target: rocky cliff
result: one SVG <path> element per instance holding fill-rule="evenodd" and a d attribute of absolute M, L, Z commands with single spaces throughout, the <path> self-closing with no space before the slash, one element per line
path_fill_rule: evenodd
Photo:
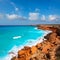
<path fill-rule="evenodd" d="M 45 36 L 43 37 L 48 40 L 45 40 L 41 43 L 40 43 L 35 46 L 31 46 L 33 47 L 26 46 L 22 49 L 18 51 L 18 56 L 16 58 L 16 56 L 11 59 L 12 60 L 60 60 L 60 26 L 54 26 L 48 25 L 50 26 L 46 25 L 40 25 L 39 24 L 38 29 L 49 30 L 53 31 Z"/>

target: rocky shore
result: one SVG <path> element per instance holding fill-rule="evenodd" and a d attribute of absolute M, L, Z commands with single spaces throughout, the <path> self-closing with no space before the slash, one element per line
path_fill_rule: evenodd
<path fill-rule="evenodd" d="M 41 43 L 39 43 L 35 46 L 29 47 L 30 46 L 26 46 L 22 49 L 18 51 L 18 55 L 12 58 L 11 60 L 60 60 L 60 25 L 55 26 L 49 25 L 38 25 L 38 29 L 48 30 L 53 31 L 45 36 L 43 37 L 47 40 L 45 40 Z"/>

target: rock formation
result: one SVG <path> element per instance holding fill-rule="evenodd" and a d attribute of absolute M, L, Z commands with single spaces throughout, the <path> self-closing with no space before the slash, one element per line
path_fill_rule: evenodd
<path fill-rule="evenodd" d="M 18 51 L 18 56 L 16 57 L 14 57 L 10 60 L 60 60 L 60 26 L 56 26 L 55 28 L 55 26 L 51 26 L 50 24 L 50 26 L 46 25 L 47 26 L 43 25 L 39 25 L 38 28 L 39 29 L 47 30 L 51 30 L 53 32 L 51 33 L 50 33 L 43 37 L 48 40 L 45 40 L 41 43 L 39 43 L 35 46 L 30 47 L 26 46 L 21 50 Z"/>

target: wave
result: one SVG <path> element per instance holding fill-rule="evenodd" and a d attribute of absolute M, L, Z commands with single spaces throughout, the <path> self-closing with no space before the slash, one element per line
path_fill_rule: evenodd
<path fill-rule="evenodd" d="M 17 56 L 17 52 L 23 48 L 25 46 L 19 46 L 19 47 L 15 45 L 16 46 L 13 46 L 11 50 L 9 50 L 7 55 L 1 58 L 0 59 L 1 60 L 11 60 L 12 57 Z"/>
<path fill-rule="evenodd" d="M 14 36 L 13 39 L 18 39 L 22 37 L 23 36 Z"/>
<path fill-rule="evenodd" d="M 49 33 L 53 32 L 51 31 L 46 30 L 46 31 L 42 37 L 38 37 L 36 40 L 32 39 L 27 40 L 25 46 L 30 46 L 31 47 L 37 45 L 38 43 L 42 43 L 44 39 L 45 40 L 47 40 L 43 37 L 45 36 Z"/>
<path fill-rule="evenodd" d="M 33 28 L 37 30 L 37 27 Z"/>

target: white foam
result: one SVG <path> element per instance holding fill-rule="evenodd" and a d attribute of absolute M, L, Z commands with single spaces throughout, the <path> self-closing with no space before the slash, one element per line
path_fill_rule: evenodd
<path fill-rule="evenodd" d="M 33 28 L 37 30 L 37 27 Z"/>
<path fill-rule="evenodd" d="M 2 58 L 0 58 L 0 60 L 11 60 L 12 56 L 13 57 L 15 56 L 12 54 L 10 55 L 8 55 Z"/>
<path fill-rule="evenodd" d="M 39 43 L 43 42 L 43 38 L 41 38 L 43 37 L 39 38 L 35 40 L 34 39 L 28 40 L 26 44 L 24 45 L 26 46 L 30 46 L 31 47 L 37 45 L 37 43 Z"/>
<path fill-rule="evenodd" d="M 8 51 L 8 54 L 4 57 L 0 58 L 0 60 L 11 60 L 12 57 L 17 56 L 17 52 L 23 48 L 25 46 L 19 46 L 19 47 L 15 45 L 16 46 L 12 47 L 12 49 Z"/>
<path fill-rule="evenodd" d="M 53 32 L 51 31 L 46 30 L 43 36 L 42 37 L 38 37 L 35 41 L 34 39 L 30 39 L 26 42 L 25 46 L 30 46 L 31 47 L 37 45 L 38 43 L 42 43 L 44 39 L 45 40 L 47 40 L 43 37 L 45 36 L 49 33 Z"/>
<path fill-rule="evenodd" d="M 23 37 L 21 36 L 14 36 L 13 39 L 17 39 Z"/>

